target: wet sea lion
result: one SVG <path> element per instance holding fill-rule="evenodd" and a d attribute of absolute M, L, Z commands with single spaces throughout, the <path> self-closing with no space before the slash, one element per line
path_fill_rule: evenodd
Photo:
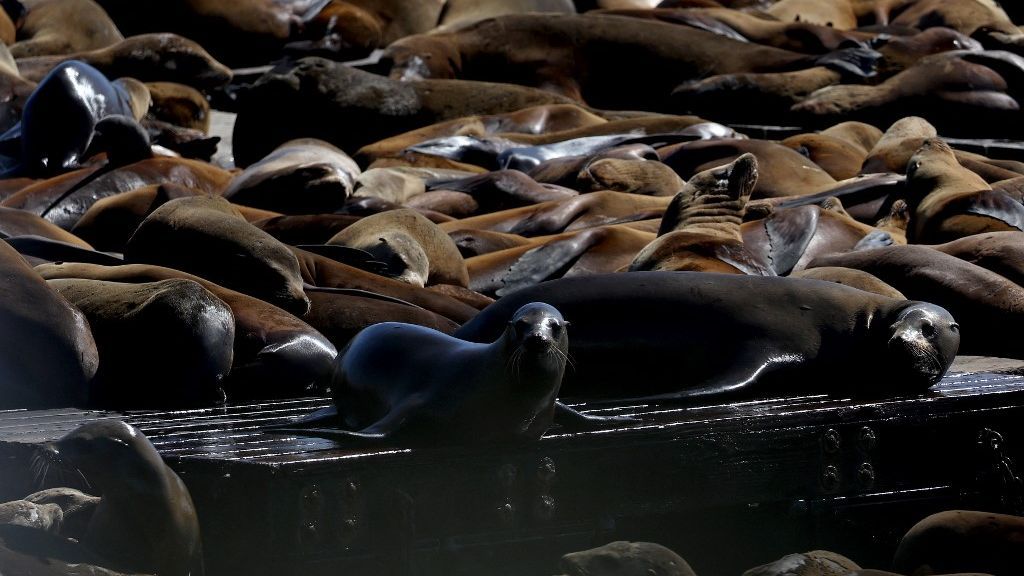
<path fill-rule="evenodd" d="M 569 350 L 577 369 L 565 375 L 564 397 L 675 399 L 702 397 L 754 397 L 812 389 L 826 373 L 837 391 L 872 395 L 921 392 L 938 381 L 954 358 L 959 344 L 958 327 L 949 313 L 935 305 L 910 301 L 898 301 L 836 284 L 799 279 L 691 272 L 647 272 L 560 279 L 517 291 L 503 297 L 457 331 L 456 337 L 475 342 L 489 341 L 502 331 L 515 310 L 525 302 L 544 301 L 560 309 L 574 328 Z M 608 340 L 609 326 L 630 342 L 631 363 L 620 363 L 608 353 L 623 340 Z M 901 375 L 894 379 L 878 380 L 878 373 Z M 686 366 L 686 379 L 679 379 L 679 366 Z"/>
<path fill-rule="evenodd" d="M 340 208 L 351 193 L 361 171 L 358 165 L 346 154 L 329 143 L 317 139 L 305 138 L 284 143 L 269 155 L 248 167 L 234 178 L 221 195 L 231 201 L 240 204 L 267 209 L 285 214 L 307 214 L 330 213 Z"/>
<path fill-rule="evenodd" d="M 249 223 L 224 198 L 208 197 L 185 197 L 168 201 L 147 216 L 126 244 L 124 251 L 126 261 L 130 263 L 146 263 L 169 267 L 192 273 L 224 286 L 260 298 L 300 316 L 308 311 L 310 303 L 302 291 L 302 279 L 296 258 L 287 247 Z"/>
<path fill-rule="evenodd" d="M 81 279 L 48 280 L 49 285 L 85 314 L 96 342 L 100 357 L 99 368 L 90 390 L 89 407 L 104 409 L 174 409 L 211 406 L 224 401 L 223 382 L 232 364 L 232 344 L 235 332 L 233 315 L 227 305 L 197 283 L 182 279 L 139 284 L 130 284 Z M 165 338 L 174 345 L 168 347 L 152 345 L 153 338 Z M 139 382 L 139 373 L 148 373 L 144 385 Z"/>
<path fill-rule="evenodd" d="M 950 311 L 962 327 L 961 353 L 1016 358 L 1024 356 L 1024 342 L 1015 327 L 1013 320 L 1024 311 L 1024 288 L 991 271 L 925 246 L 909 245 L 878 248 L 816 258 L 808 267 L 837 266 L 857 269 L 870 273 L 898 290 L 911 299 L 924 298 Z"/>
<path fill-rule="evenodd" d="M 427 443 L 448 442 L 462 444 L 533 441 L 539 439 L 559 415 L 567 415 L 586 422 L 588 418 L 556 402 L 567 359 L 568 340 L 566 324 L 557 310 L 547 304 L 533 303 L 517 308 L 500 336 L 489 344 L 467 342 L 421 326 L 388 322 L 367 327 L 351 341 L 339 359 L 333 385 L 336 423 L 344 430 L 314 429 L 312 433 L 333 438 L 357 438 Z M 312 415 L 320 421 L 332 419 L 332 411 Z"/>
<path fill-rule="evenodd" d="M 386 264 L 388 275 L 417 286 L 444 284 L 468 287 L 469 279 L 464 262 L 453 240 L 435 224 L 413 210 L 399 209 L 368 216 L 349 226 L 327 241 L 329 245 L 345 246 L 365 251 Z"/>
<path fill-rule="evenodd" d="M 43 0 L 30 3 L 29 9 L 19 30 L 19 41 L 11 46 L 11 54 L 16 58 L 51 55 L 61 55 L 103 48 L 120 41 L 124 39 L 114 22 L 100 6 L 91 0 Z"/>
<path fill-rule="evenodd" d="M 151 442 L 136 428 L 117 420 L 103 420 L 83 425 L 55 442 L 47 443 L 41 451 L 50 467 L 59 466 L 76 469 L 102 497 L 81 542 L 84 547 L 98 555 L 112 568 L 172 576 L 203 575 L 203 565 L 199 525 L 194 505 L 185 484 L 163 461 Z"/>
<path fill-rule="evenodd" d="M 789 276 L 795 278 L 802 278 L 832 282 L 848 286 L 869 292 L 896 299 L 907 299 L 902 293 L 874 276 L 860 270 L 838 267 L 819 267 L 792 272 Z"/>
<path fill-rule="evenodd" d="M 114 282 L 143 283 L 174 279 L 187 279 L 199 283 L 231 308 L 235 323 L 233 366 L 224 387 L 232 401 L 308 396 L 326 385 L 337 351 L 327 339 L 304 321 L 280 308 L 257 298 L 221 286 L 185 272 L 157 266 L 133 264 L 117 266 L 100 266 L 88 264 L 63 263 L 40 265 L 36 269 L 40 276 L 49 280 L 72 278 L 81 278 Z"/>
<path fill-rule="evenodd" d="M 0 406 L 4 409 L 85 406 L 88 398 L 88 385 L 98 368 L 98 353 L 86 317 L 52 289 L 33 271 L 16 251 L 0 240 L 0 266 L 8 288 L 0 300 L 1 340 L 0 372 L 3 376 L 3 392 L 0 396 Z"/>

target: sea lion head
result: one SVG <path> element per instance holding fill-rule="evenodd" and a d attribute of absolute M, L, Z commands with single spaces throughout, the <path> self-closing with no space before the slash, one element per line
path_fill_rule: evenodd
<path fill-rule="evenodd" d="M 911 385 L 910 389 L 925 389 L 937 383 L 943 376 L 954 359 L 960 343 L 959 326 L 949 312 L 936 305 L 920 302 L 913 302 L 901 311 L 889 328 L 887 347 L 891 366 L 899 372 L 897 378 Z"/>
<path fill-rule="evenodd" d="M 104 420 L 85 424 L 56 441 L 44 446 L 44 456 L 51 462 L 79 472 L 85 481 L 106 495 L 106 489 L 128 485 L 148 492 L 149 487 L 162 485 L 165 468 L 161 458 L 149 440 L 133 426 L 117 420 Z"/>
<path fill-rule="evenodd" d="M 533 302 L 520 307 L 508 322 L 507 332 L 515 346 L 528 352 L 539 353 L 548 353 L 555 349 L 565 352 L 568 347 L 567 329 L 568 324 L 557 309 L 550 305 L 537 302 Z"/>

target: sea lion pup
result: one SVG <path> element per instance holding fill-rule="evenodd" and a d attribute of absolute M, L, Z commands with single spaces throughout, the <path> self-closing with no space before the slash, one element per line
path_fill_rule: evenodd
<path fill-rule="evenodd" d="M 234 350 L 231 370 L 223 385 L 232 401 L 258 400 L 306 396 L 319 391 L 326 385 L 337 351 L 327 339 L 304 321 L 274 305 L 184 272 L 158 266 L 134 264 L 112 266 L 72 263 L 39 265 L 35 271 L 46 280 L 69 279 L 83 279 L 136 284 L 182 279 L 196 281 L 231 308 L 235 327 Z"/>
<path fill-rule="evenodd" d="M 657 239 L 645 247 L 630 264 L 628 271 L 681 271 L 685 270 L 745 274 L 770 275 L 774 273 L 745 249 L 740 229 L 746 204 L 750 197 L 757 179 L 757 160 L 749 152 L 728 165 L 699 173 L 689 180 L 666 210 Z"/>
<path fill-rule="evenodd" d="M 146 87 L 151 95 L 152 101 L 147 117 L 172 124 L 180 127 L 198 130 L 205 133 L 209 132 L 210 114 L 210 104 L 201 92 L 191 86 L 173 82 L 159 81 L 146 83 Z"/>
<path fill-rule="evenodd" d="M 690 142 L 663 148 L 659 150 L 663 162 L 678 173 L 685 180 L 702 171 L 730 163 L 745 153 L 751 153 L 758 159 L 758 177 L 751 198 L 755 199 L 810 194 L 828 189 L 836 184 L 836 180 L 805 156 L 794 150 L 777 142 L 762 140 L 721 139 Z"/>
<path fill-rule="evenodd" d="M 232 344 L 234 340 L 234 318 L 228 306 L 196 282 L 181 279 L 139 284 L 130 284 L 82 279 L 48 280 L 49 285 L 87 315 L 100 355 L 100 365 L 90 391 L 90 407 L 104 409 L 174 409 L 213 406 L 224 401 L 223 381 L 232 365 Z M 164 339 L 169 346 L 154 344 L 157 338 Z M 139 382 L 139 374 L 147 374 L 145 384 Z"/>
<path fill-rule="evenodd" d="M 918 63 L 875 86 L 847 84 L 826 87 L 816 91 L 803 101 L 794 105 L 791 110 L 799 119 L 812 124 L 830 123 L 842 119 L 853 119 L 875 124 L 889 123 L 912 113 L 931 118 L 944 133 L 963 134 L 976 134 L 979 129 L 1005 131 L 1007 119 L 1012 119 L 1019 109 L 1019 104 L 1008 92 L 1007 80 L 995 69 L 987 65 L 980 53 L 956 51 L 937 54 L 923 58 Z"/>
<path fill-rule="evenodd" d="M 907 574 L 968 572 L 984 572 L 998 575 L 1020 573 L 1024 568 L 1022 561 L 1024 557 L 1024 519 L 1018 516 L 977 511 L 950 510 L 931 515 L 914 525 L 903 537 L 896 552 L 893 564 L 895 569 Z"/>
<path fill-rule="evenodd" d="M 911 299 L 924 298 L 950 311 L 962 327 L 961 354 L 982 355 L 1015 358 L 1024 357 L 1024 340 L 1016 329 L 1015 321 L 1024 311 L 1024 288 L 992 271 L 925 246 L 908 245 L 877 248 L 815 258 L 807 267 L 837 266 L 857 269 L 870 273 L 898 290 Z"/>
<path fill-rule="evenodd" d="M 560 572 L 566 576 L 697 576 L 689 564 L 680 556 L 671 550 L 658 544 L 646 542 L 633 542 L 617 541 L 593 549 L 570 553 L 563 556 L 559 563 Z"/>
<path fill-rule="evenodd" d="M 1024 230 L 1024 206 L 1006 193 L 995 191 L 979 176 L 958 163 L 951 148 L 941 139 L 927 139 L 911 158 L 907 167 L 908 204 L 912 212 L 910 240 L 916 243 L 940 243 L 984 232 Z"/>
<path fill-rule="evenodd" d="M 902 293 L 874 276 L 864 271 L 840 267 L 821 267 L 796 271 L 790 274 L 790 277 L 817 280 L 837 283 L 895 299 L 907 299 Z"/>
<path fill-rule="evenodd" d="M 556 309 L 544 303 L 528 303 L 515 310 L 502 334 L 494 342 L 483 344 L 472 343 L 420 326 L 390 322 L 373 325 L 360 332 L 339 356 L 332 387 L 335 406 L 295 423 L 308 426 L 331 422 L 344 429 L 306 428 L 305 433 L 332 438 L 358 438 L 431 444 L 446 443 L 466 444 L 535 441 L 558 419 L 577 425 L 622 422 L 615 418 L 598 418 L 582 415 L 557 401 L 568 352 L 567 324 Z"/>
<path fill-rule="evenodd" d="M 113 569 L 173 576 L 203 575 L 203 564 L 198 518 L 190 495 L 184 483 L 163 461 L 151 442 L 137 428 L 117 420 L 102 420 L 83 425 L 55 442 L 45 444 L 40 452 L 49 469 L 60 466 L 78 471 L 102 497 L 80 542 L 84 547 L 101 557 L 106 565 Z"/>
<path fill-rule="evenodd" d="M 64 56 L 42 56 L 20 60 L 19 65 L 23 78 L 36 82 L 58 65 L 72 59 L 84 62 L 96 68 L 111 78 L 130 77 L 146 82 L 162 81 L 179 83 L 201 89 L 215 88 L 231 82 L 232 74 L 230 70 L 215 59 L 198 44 L 187 38 L 173 34 L 160 33 L 132 36 L 114 44 L 100 49 L 77 52 Z"/>
<path fill-rule="evenodd" d="M 662 196 L 654 197 L 619 192 L 604 191 L 585 194 L 573 197 L 505 210 L 444 223 L 440 225 L 445 232 L 460 229 L 474 229 L 510 233 L 529 237 L 555 234 L 599 226 L 644 220 L 661 217 L 673 198 Z"/>
<path fill-rule="evenodd" d="M 365 251 L 386 264 L 388 275 L 405 282 L 418 286 L 445 284 L 468 287 L 469 279 L 465 264 L 453 240 L 435 224 L 415 211 L 407 209 L 399 209 L 368 216 L 346 228 L 326 242 L 330 245 L 345 246 Z"/>
<path fill-rule="evenodd" d="M 287 247 L 249 223 L 224 198 L 208 197 L 185 197 L 168 201 L 146 217 L 126 244 L 124 254 L 128 263 L 146 263 L 169 267 L 192 273 L 216 283 L 262 299 L 300 316 L 307 312 L 310 304 L 302 289 L 303 283 L 297 260 Z"/>
<path fill-rule="evenodd" d="M 837 284 L 799 279 L 696 272 L 649 272 L 633 274 L 599 275 L 550 281 L 506 295 L 459 329 L 457 338 L 484 343 L 498 335 L 521 304 L 540 300 L 559 308 L 574 327 L 569 349 L 577 369 L 565 375 L 562 396 L 580 398 L 674 400 L 702 397 L 757 398 L 810 391 L 827 374 L 836 387 L 827 391 L 871 395 L 921 392 L 937 382 L 952 362 L 959 344 L 958 327 L 947 311 L 929 303 L 894 300 Z M 609 329 L 629 341 L 631 362 L 622 363 L 613 352 L 625 340 L 608 337 Z M 882 383 L 877 374 L 900 375 Z M 686 379 L 680 381 L 679 366 L 686 366 Z"/>
<path fill-rule="evenodd" d="M 428 80 L 413 82 L 400 82 L 319 58 L 304 58 L 289 67 L 270 71 L 239 96 L 237 119 L 233 138 L 236 163 L 243 167 L 262 158 L 283 142 L 296 138 L 311 137 L 324 139 L 348 153 L 381 139 L 439 122 L 468 116 L 499 114 L 545 104 L 573 104 L 571 100 L 548 92 L 513 85 L 470 81 Z M 271 106 L 279 113 L 268 116 L 265 111 Z"/>
<path fill-rule="evenodd" d="M 223 192 L 223 196 L 232 202 L 270 210 L 285 214 L 307 214 L 330 213 L 342 207 L 345 201 L 352 192 L 355 182 L 361 172 L 357 164 L 343 152 L 327 142 L 311 138 L 304 138 L 284 143 L 262 160 L 246 168 L 242 173 L 237 175 Z"/>
<path fill-rule="evenodd" d="M 793 71 L 818 65 L 837 65 L 854 74 L 870 75 L 876 53 L 866 48 L 852 48 L 837 54 L 818 57 L 743 42 L 701 30 L 655 21 L 609 15 L 555 15 L 524 14 L 504 16 L 480 21 L 451 31 L 407 37 L 389 46 L 385 56 L 393 61 L 391 78 L 440 78 L 513 82 L 552 91 L 599 108 L 668 111 L 668 98 L 673 88 L 686 80 L 724 73 Z M 544 54 L 545 66 L 537 66 L 534 54 Z M 505 38 L 507 42 L 493 43 L 495 37 Z"/>
<path fill-rule="evenodd" d="M 88 385 L 98 369 L 98 352 L 85 315 L 52 289 L 32 270 L 21 256 L 5 242 L 0 241 L 0 269 L 8 287 L 0 301 L 0 390 L 0 408 L 7 409 L 85 406 L 88 399 Z"/>
<path fill-rule="evenodd" d="M 53 55 L 63 55 L 104 48 L 124 39 L 116 25 L 99 5 L 91 0 L 44 0 L 37 2 L 32 2 L 19 31 L 19 41 L 11 45 L 11 54 L 16 58 Z"/>

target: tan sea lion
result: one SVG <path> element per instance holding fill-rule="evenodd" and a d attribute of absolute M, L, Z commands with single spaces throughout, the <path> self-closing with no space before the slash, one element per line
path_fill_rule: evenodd
<path fill-rule="evenodd" d="M 100 5 L 91 0 L 39 0 L 29 3 L 28 10 L 18 35 L 19 41 L 11 46 L 11 54 L 16 58 L 70 54 L 105 48 L 124 39 L 117 27 Z"/>
<path fill-rule="evenodd" d="M 390 276 L 417 286 L 444 284 L 469 287 L 469 279 L 463 259 L 451 238 L 435 224 L 413 210 L 401 209 L 368 216 L 349 226 L 327 241 L 329 245 L 345 246 L 365 251 L 386 264 Z"/>

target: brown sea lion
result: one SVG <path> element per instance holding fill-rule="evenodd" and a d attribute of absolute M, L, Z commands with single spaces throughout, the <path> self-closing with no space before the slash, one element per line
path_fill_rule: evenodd
<path fill-rule="evenodd" d="M 296 258 L 287 247 L 249 223 L 224 198 L 195 196 L 173 199 L 156 209 L 144 219 L 125 246 L 124 253 L 127 262 L 155 264 L 189 272 L 224 286 L 265 300 L 300 316 L 309 310 L 309 302 L 302 290 L 302 279 Z"/>
<path fill-rule="evenodd" d="M 912 299 L 924 298 L 949 310 L 962 327 L 961 353 L 971 355 L 988 355 L 1009 358 L 1018 358 L 1024 355 L 1024 339 L 1018 335 L 1013 320 L 1024 311 L 1024 288 L 991 271 L 927 247 L 915 245 L 878 248 L 816 258 L 808 267 L 837 266 L 862 270 L 879 278 Z"/>
<path fill-rule="evenodd" d="M 1019 573 L 1024 567 L 1024 521 L 1020 516 L 975 511 L 951 510 L 931 515 L 913 526 L 904 536 L 896 552 L 893 564 L 895 569 L 908 574 L 979 571 L 998 575 Z"/>
<path fill-rule="evenodd" d="M 939 381 L 955 356 L 959 340 L 956 324 L 948 312 L 932 304 L 895 300 L 832 283 L 789 278 L 691 272 L 644 272 L 557 279 L 507 294 L 458 330 L 455 336 L 471 341 L 489 341 L 504 329 L 515 310 L 526 302 L 543 301 L 557 307 L 573 325 L 569 348 L 577 369 L 565 375 L 563 397 L 592 398 L 643 398 L 652 401 L 708 397 L 754 398 L 814 388 L 818 393 L 833 392 L 871 394 L 919 392 Z M 624 364 L 610 356 L 609 326 L 630 341 L 631 362 Z M 886 373 L 900 373 L 900 378 L 880 380 L 866 377 L 884 365 Z M 822 390 L 818 373 L 829 373 L 829 390 Z M 688 366 L 685 381 L 679 379 L 678 365 Z M 864 354 L 871 354 L 872 363 L 863 362 Z"/>
<path fill-rule="evenodd" d="M 271 210 L 284 214 L 307 214 L 330 213 L 340 208 L 351 193 L 360 172 L 359 166 L 343 152 L 327 142 L 317 139 L 305 138 L 284 143 L 263 159 L 251 165 L 235 177 L 223 192 L 223 196 L 234 203 Z"/>
<path fill-rule="evenodd" d="M 445 223 L 440 226 L 445 231 L 467 228 L 511 233 L 529 237 L 554 234 L 592 227 L 661 217 L 671 201 L 671 197 L 655 197 L 606 191 L 591 193 L 569 198 L 520 207 Z"/>
<path fill-rule="evenodd" d="M 833 282 L 895 299 L 907 299 L 901 292 L 872 275 L 860 270 L 838 267 L 821 267 L 796 271 L 788 275 L 791 277 Z"/>
<path fill-rule="evenodd" d="M 149 110 L 149 115 L 153 118 L 186 128 L 198 130 L 204 132 L 209 132 L 210 116 L 210 105 L 203 94 L 191 86 L 172 82 L 148 82 L 146 86 L 152 98 L 152 104 Z"/>
<path fill-rule="evenodd" d="M 209 194 L 218 194 L 232 178 L 232 173 L 204 162 L 177 158 L 154 158 L 131 164 L 101 175 L 90 181 L 84 180 L 95 173 L 96 168 L 87 168 L 37 182 L 24 188 L 4 201 L 0 205 L 25 210 L 39 215 L 65 229 L 71 229 L 79 219 L 97 200 L 153 184 L 177 184 Z M 61 198 L 74 188 L 72 194 Z"/>
<path fill-rule="evenodd" d="M 452 239 L 437 225 L 413 210 L 401 209 L 381 213 L 366 217 L 346 228 L 326 242 L 330 245 L 344 246 L 366 251 L 376 259 L 386 264 L 388 274 L 397 279 L 418 286 L 438 284 L 450 284 L 465 287 L 469 287 L 469 277 L 462 257 Z"/>
<path fill-rule="evenodd" d="M 182 480 L 165 464 L 151 442 L 136 428 L 120 421 L 107 419 L 85 424 L 55 442 L 45 444 L 41 452 L 50 469 L 58 467 L 77 471 L 102 496 L 80 544 L 104 559 L 105 563 L 116 569 L 173 576 L 202 575 L 203 565 L 199 521 L 189 492 Z"/>
<path fill-rule="evenodd" d="M 4 409 L 85 406 L 88 400 L 88 385 L 98 368 L 98 353 L 85 316 L 64 298 L 55 292 L 32 270 L 21 256 L 5 242 L 0 241 L 0 263 L 8 288 L 0 301 L 0 313 L 2 317 L 0 371 L 3 375 L 3 393 L 0 397 L 0 404 Z"/>
<path fill-rule="evenodd" d="M 48 280 L 49 285 L 85 314 L 95 339 L 100 358 L 99 367 L 89 393 L 89 407 L 103 409 L 135 410 L 146 409 L 164 410 L 212 406 L 224 402 L 223 381 L 231 367 L 235 327 L 232 312 L 227 305 L 196 282 L 181 279 L 139 284 L 130 284 L 82 279 Z M 174 347 L 154 346 L 153 339 L 166 338 Z M 139 382 L 140 373 L 147 374 L 145 384 Z"/>
<path fill-rule="evenodd" d="M 231 308 L 235 323 L 233 365 L 225 386 L 230 399 L 236 401 L 307 396 L 325 386 L 338 351 L 325 337 L 297 317 L 269 303 L 181 271 L 150 265 L 130 264 L 118 266 L 100 266 L 92 264 L 64 263 L 41 265 L 35 269 L 45 279 L 82 278 L 114 282 L 143 283 L 174 279 L 186 279 L 199 283 Z"/>
<path fill-rule="evenodd" d="M 79 51 L 62 56 L 40 56 L 19 60 L 19 68 L 25 79 L 38 82 L 51 70 L 61 63 L 70 60 L 77 60 L 90 64 L 110 78 L 129 77 L 145 82 L 173 82 L 203 89 L 214 88 L 228 83 L 232 78 L 231 70 L 216 60 L 197 43 L 187 38 L 173 34 L 162 33 L 131 36 L 107 47 L 86 51 Z"/>
<path fill-rule="evenodd" d="M 124 39 L 116 25 L 99 5 L 91 0 L 42 0 L 29 3 L 29 9 L 18 32 L 19 41 L 11 46 L 11 54 L 16 58 L 55 55 L 63 55 L 105 48 Z"/>
<path fill-rule="evenodd" d="M 692 177 L 675 197 L 665 212 L 658 238 L 639 252 L 629 267 L 629 271 L 701 271 L 727 273 L 769 275 L 774 272 L 745 249 L 741 226 L 746 205 L 754 188 L 758 176 L 758 162 L 749 152 L 726 166 L 701 172 Z"/>
<path fill-rule="evenodd" d="M 907 167 L 908 204 L 912 214 L 909 238 L 915 243 L 941 243 L 978 233 L 999 231 L 1024 230 L 1024 206 L 1005 193 L 993 191 L 983 178 L 959 164 L 951 148 L 941 139 L 927 139 L 911 158 Z"/>

